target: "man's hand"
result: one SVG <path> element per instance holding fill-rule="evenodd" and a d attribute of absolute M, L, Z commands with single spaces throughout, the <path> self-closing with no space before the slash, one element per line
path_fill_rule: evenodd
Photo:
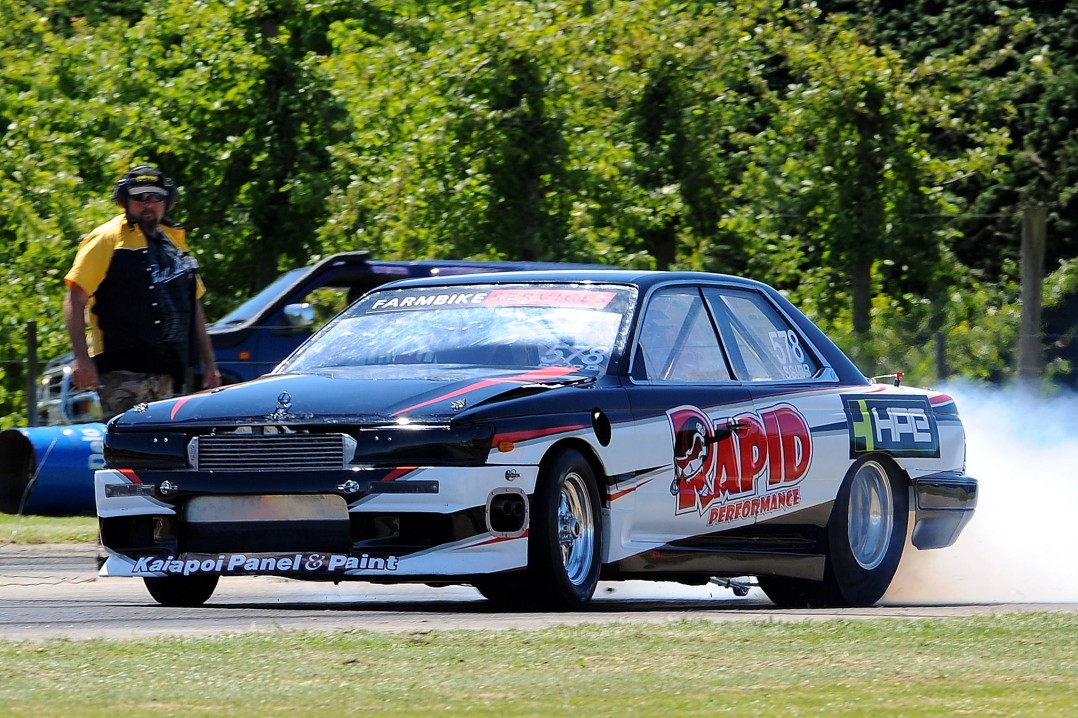
<path fill-rule="evenodd" d="M 220 372 L 214 367 L 209 371 L 202 374 L 202 388 L 207 390 L 216 388 L 221 386 L 222 381 Z"/>
<path fill-rule="evenodd" d="M 73 362 L 72 373 L 72 382 L 75 387 L 84 390 L 89 390 L 96 389 L 98 384 L 98 374 L 95 363 L 88 357 L 83 358 L 75 358 Z"/>
<path fill-rule="evenodd" d="M 97 389 L 98 373 L 95 364 L 89 355 L 86 338 L 85 310 L 89 297 L 78 285 L 71 283 L 63 303 L 63 312 L 72 347 L 74 358 L 72 370 L 72 382 L 77 388 L 85 390 Z"/>
<path fill-rule="evenodd" d="M 202 388 L 207 390 L 219 387 L 222 382 L 221 375 L 216 365 L 214 350 L 207 331 L 205 317 L 201 302 L 196 302 L 194 322 L 200 352 L 202 369 Z"/>

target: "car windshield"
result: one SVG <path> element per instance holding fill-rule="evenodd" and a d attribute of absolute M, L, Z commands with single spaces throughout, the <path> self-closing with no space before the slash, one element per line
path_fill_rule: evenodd
<path fill-rule="evenodd" d="M 624 343 L 630 311 L 635 301 L 635 289 L 623 286 L 545 283 L 541 284 L 481 284 L 380 290 L 368 295 L 329 324 L 277 370 L 281 372 L 313 371 L 332 368 L 413 364 L 488 366 L 502 368 L 570 367 L 605 374 L 611 357 Z"/>

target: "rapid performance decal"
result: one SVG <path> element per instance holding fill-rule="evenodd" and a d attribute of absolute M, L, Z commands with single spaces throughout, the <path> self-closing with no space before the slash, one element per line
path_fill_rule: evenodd
<path fill-rule="evenodd" d="M 917 458 L 940 458 L 940 444 L 937 423 L 927 397 L 888 398 L 870 395 L 843 396 L 850 437 L 850 458 L 856 458 L 860 455 L 878 451 L 887 453 L 894 457 Z"/>
<path fill-rule="evenodd" d="M 399 558 L 395 556 L 373 557 L 366 554 L 352 556 L 340 554 L 296 553 L 290 554 L 186 554 L 183 558 L 169 557 L 165 558 L 141 557 L 135 563 L 132 569 L 132 576 L 164 574 L 178 576 L 203 575 L 298 574 L 331 574 L 357 570 L 366 571 L 397 571 Z"/>
<path fill-rule="evenodd" d="M 706 517 L 709 526 L 791 508 L 800 504 L 800 491 L 796 486 L 808 471 L 812 458 L 813 448 L 811 432 L 805 418 L 792 406 L 783 404 L 768 408 L 758 414 L 743 413 L 716 424 L 698 407 L 687 406 L 668 411 L 674 442 L 674 479 L 669 490 L 675 498 L 675 514 L 694 512 Z"/>

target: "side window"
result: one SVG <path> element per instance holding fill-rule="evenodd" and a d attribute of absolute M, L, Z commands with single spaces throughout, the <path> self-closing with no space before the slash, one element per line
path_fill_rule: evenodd
<path fill-rule="evenodd" d="M 749 381 L 795 380 L 813 377 L 821 366 L 803 344 L 799 334 L 765 298 L 754 292 L 729 289 L 705 288 L 704 293 L 715 314 L 723 341 L 729 347 L 736 375 Z"/>
<path fill-rule="evenodd" d="M 730 380 L 730 372 L 699 291 L 694 288 L 679 288 L 659 292 L 653 295 L 647 306 L 639 332 L 639 350 L 637 362 L 643 361 L 643 372 L 639 366 L 634 368 L 634 376 L 652 381 L 687 382 L 700 382 Z"/>
<path fill-rule="evenodd" d="M 330 319 L 344 309 L 347 305 L 348 289 L 338 287 L 324 286 L 309 293 L 303 301 L 310 303 L 315 311 L 315 323 L 311 330 L 316 330 L 320 328 Z"/>

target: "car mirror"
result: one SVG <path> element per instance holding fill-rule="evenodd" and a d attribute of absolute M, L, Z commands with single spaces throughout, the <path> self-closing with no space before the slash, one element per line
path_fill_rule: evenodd
<path fill-rule="evenodd" d="M 286 305 L 283 311 L 286 323 L 286 329 L 293 333 L 297 333 L 311 329 L 315 320 L 315 310 L 311 304 L 306 302 Z"/>

